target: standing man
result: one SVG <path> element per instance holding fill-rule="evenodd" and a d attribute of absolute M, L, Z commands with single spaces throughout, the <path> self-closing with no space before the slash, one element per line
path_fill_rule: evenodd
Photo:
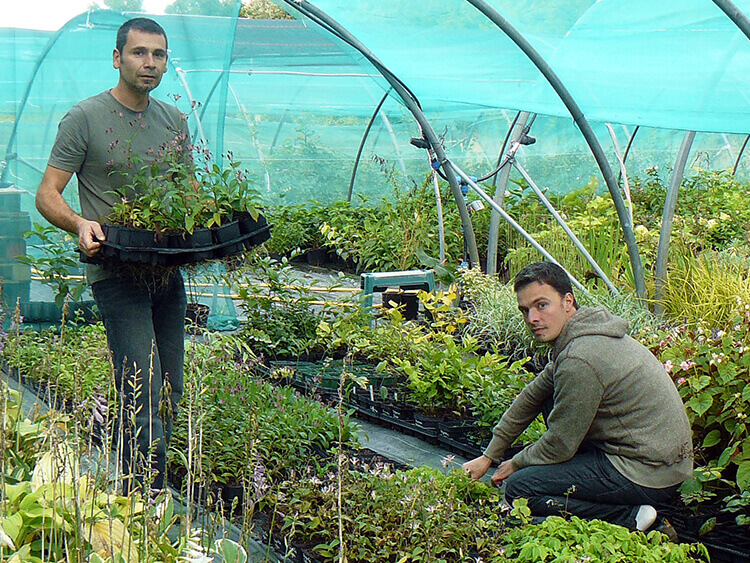
<path fill-rule="evenodd" d="M 36 208 L 51 224 L 78 236 L 80 250 L 91 258 L 96 255 L 105 237 L 101 226 L 114 203 L 132 192 L 132 181 L 139 168 L 150 165 L 170 150 L 178 150 L 189 158 L 189 135 L 185 116 L 175 107 L 150 97 L 150 92 L 157 87 L 167 69 L 168 51 L 167 37 L 162 27 L 150 18 L 135 18 L 124 23 L 118 30 L 112 64 L 119 72 L 119 81 L 114 88 L 80 102 L 69 111 L 60 122 L 57 136 L 36 197 Z M 121 405 L 119 419 L 119 450 L 124 476 L 124 493 L 135 487 L 158 490 L 164 487 L 166 455 L 173 419 L 183 388 L 184 332 L 186 297 L 182 277 L 178 271 L 160 272 L 148 266 L 117 268 L 88 264 L 87 278 L 105 326 Z M 73 211 L 61 195 L 74 172 L 77 176 L 81 208 L 80 214 Z"/>
<path fill-rule="evenodd" d="M 536 340 L 552 345 L 552 360 L 537 377 L 524 388 L 493 430 L 493 438 L 482 456 L 464 464 L 464 469 L 475 479 L 482 477 L 494 462 L 501 462 L 491 479 L 495 486 L 505 483 L 505 496 L 509 503 L 520 497 L 527 499 L 533 516 L 567 513 L 589 519 L 597 518 L 637 530 L 645 531 L 655 526 L 658 508 L 670 502 L 681 483 L 693 474 L 691 430 L 684 407 L 675 386 L 661 364 L 648 349 L 627 335 L 627 322 L 601 308 L 578 307 L 568 274 L 559 266 L 545 261 L 528 265 L 516 276 L 514 284 L 519 309 Z M 546 414 L 547 430 L 540 439 L 508 460 L 501 461 L 504 452 L 540 413 Z M 664 525 L 662 530 L 672 535 L 675 531 Z"/>

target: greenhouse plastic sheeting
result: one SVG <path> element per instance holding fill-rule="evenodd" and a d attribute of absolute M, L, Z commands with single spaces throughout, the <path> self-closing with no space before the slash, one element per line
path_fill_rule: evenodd
<path fill-rule="evenodd" d="M 197 16 L 157 15 L 170 39 L 170 67 L 154 96 L 174 100 L 189 116 L 194 139 L 204 141 L 219 161 L 228 150 L 249 169 L 268 203 L 345 200 L 349 195 L 357 150 L 375 109 L 389 86 L 363 55 L 309 19 L 269 21 Z M 638 124 L 641 128 L 627 163 L 635 175 L 649 165 L 670 166 L 684 130 L 700 130 L 690 161 L 706 167 L 731 167 L 750 125 L 748 98 L 750 42 L 711 1 L 579 0 L 492 0 L 489 4 L 508 20 L 550 65 L 591 123 L 616 170 L 614 149 L 604 122 L 611 122 L 621 150 Z M 541 186 L 563 191 L 579 188 L 598 173 L 589 150 L 556 92 L 524 53 L 501 30 L 466 0 L 317 0 L 313 3 L 343 25 L 415 94 L 435 130 L 444 137 L 449 156 L 469 172 L 483 173 L 495 163 L 505 134 L 518 109 L 540 113 L 530 133 L 539 140 L 517 154 Z M 111 56 L 116 28 L 133 14 L 102 10 L 79 15 L 56 34 L 0 28 L 0 150 L 6 149 L 3 180 L 25 191 L 24 207 L 34 214 L 33 198 L 61 117 L 75 102 L 115 85 Z M 402 103 L 390 91 L 368 135 L 352 192 L 372 199 L 392 192 L 394 182 L 404 186 L 423 182 L 429 170 L 424 153 L 408 143 L 420 131 Z M 296 2 L 275 1 L 293 13 Z M 748 0 L 737 3 L 742 9 L 750 8 Z M 74 200 L 75 189 L 65 193 Z"/>

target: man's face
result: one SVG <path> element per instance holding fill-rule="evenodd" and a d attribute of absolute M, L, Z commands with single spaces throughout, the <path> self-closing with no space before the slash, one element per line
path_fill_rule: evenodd
<path fill-rule="evenodd" d="M 120 81 L 133 90 L 142 93 L 148 93 L 159 85 L 163 75 L 167 70 L 167 61 L 168 57 L 165 37 L 159 34 L 148 33 L 132 29 L 128 33 L 127 41 L 120 53 L 116 48 L 113 53 L 113 67 L 120 70 Z"/>
<path fill-rule="evenodd" d="M 538 342 L 552 342 L 557 339 L 566 323 L 576 312 L 573 295 L 569 292 L 563 297 L 550 285 L 539 282 L 533 282 L 520 289 L 517 293 L 518 307 L 522 314 L 527 325 Z"/>

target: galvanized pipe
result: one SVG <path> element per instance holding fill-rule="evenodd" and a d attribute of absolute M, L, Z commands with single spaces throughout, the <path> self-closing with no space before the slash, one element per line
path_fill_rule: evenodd
<path fill-rule="evenodd" d="M 512 163 L 542 202 L 558 224 L 562 227 L 564 231 L 594 270 L 600 276 L 612 293 L 619 294 L 617 289 L 577 237 L 568 226 L 551 203 L 543 193 L 523 167 L 513 158 Z"/>
<path fill-rule="evenodd" d="M 657 256 L 655 278 L 655 299 L 654 312 L 660 315 L 664 313 L 663 298 L 667 280 L 667 269 L 669 246 L 673 220 L 679 191 L 687 161 L 696 134 L 693 130 L 685 133 L 677 156 L 665 199 Z"/>
<path fill-rule="evenodd" d="M 549 261 L 554 263 L 560 265 L 550 254 L 503 209 L 464 172 L 452 163 L 450 163 L 453 169 L 479 196 L 483 200 L 498 213 L 526 240 Z M 579 289 L 585 292 L 589 292 L 580 282 L 569 273 L 568 274 L 572 283 Z"/>

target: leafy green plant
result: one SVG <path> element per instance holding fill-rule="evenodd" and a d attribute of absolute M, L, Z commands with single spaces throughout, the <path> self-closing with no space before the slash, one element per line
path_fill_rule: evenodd
<path fill-rule="evenodd" d="M 351 458 L 348 467 L 340 473 L 328 472 L 321 475 L 311 470 L 296 479 L 282 483 L 269 503 L 283 517 L 282 531 L 293 539 L 312 546 L 313 554 L 328 561 L 368 562 L 385 560 L 425 562 L 432 561 L 468 561 L 473 553 L 489 560 L 495 552 L 496 534 L 503 524 L 497 512 L 500 492 L 474 480 L 459 470 L 445 475 L 436 470 L 424 468 L 395 472 L 386 465 L 363 463 Z M 339 531 L 339 522 L 344 528 Z"/>
<path fill-rule="evenodd" d="M 252 483 L 254 473 L 263 467 L 264 477 L 270 481 L 284 476 L 290 469 L 303 463 L 310 456 L 310 448 L 330 449 L 339 441 L 339 425 L 336 413 L 326 406 L 301 396 L 290 387 L 277 387 L 254 378 L 255 358 L 243 340 L 233 336 L 209 338 L 204 344 L 192 344 L 187 351 L 186 372 L 186 403 L 175 423 L 170 451 L 170 466 L 177 472 L 191 471 L 206 483 L 222 483 L 241 484 Z M 346 415 L 343 425 L 343 439 L 348 446 L 356 443 L 356 431 Z M 188 452 L 195 452 L 194 458 L 188 457 Z"/>
<path fill-rule="evenodd" d="M 269 252 L 291 257 L 294 251 L 321 248 L 325 245 L 325 238 L 320 231 L 320 226 L 323 222 L 328 208 L 322 204 L 315 202 L 309 204 L 293 206 L 275 206 L 268 209 L 267 218 L 274 226 L 271 237 L 264 245 Z"/>
<path fill-rule="evenodd" d="M 33 331 L 16 331 L 9 334 L 2 353 L 3 360 L 17 370 L 24 377 L 51 387 L 51 395 L 63 401 L 79 403 L 93 401 L 97 393 L 101 393 L 111 401 L 114 397 L 113 373 L 109 360 L 104 327 L 100 322 L 87 325 L 69 326 L 61 330 L 54 327 L 39 332 Z"/>
<path fill-rule="evenodd" d="M 246 318 L 240 334 L 256 353 L 271 359 L 297 359 L 312 347 L 316 338 L 318 324 L 326 314 L 325 308 L 317 312 L 311 305 L 315 299 L 310 289 L 301 285 L 293 278 L 291 265 L 285 257 L 278 261 L 256 254 L 254 260 L 245 264 L 241 271 L 236 271 L 231 275 L 235 279 L 255 279 L 255 283 L 241 285 L 238 290 L 240 301 L 239 305 Z"/>
<path fill-rule="evenodd" d="M 24 233 L 24 238 L 37 240 L 30 246 L 37 250 L 38 254 L 27 253 L 26 255 L 17 257 L 18 261 L 33 267 L 42 276 L 42 283 L 52 288 L 55 293 L 54 301 L 61 308 L 67 299 L 78 301 L 86 290 L 86 284 L 79 270 L 77 250 L 77 244 L 73 236 L 52 226 L 44 226 L 35 222 L 32 230 Z"/>
<path fill-rule="evenodd" d="M 3 447 L 0 456 L 0 484 L 3 492 L 0 504 L 0 559 L 14 563 L 52 561 L 88 561 L 95 563 L 177 562 L 207 551 L 199 545 L 204 541 L 200 533 L 186 526 L 184 534 L 180 532 L 171 495 L 161 494 L 149 502 L 137 493 L 124 497 L 109 490 L 108 469 L 95 464 L 84 464 L 80 457 L 91 452 L 73 429 L 76 420 L 52 410 L 41 416 L 34 410 L 24 413 L 21 393 L 9 389 L 0 381 L 0 411 L 3 415 L 0 431 Z"/>
<path fill-rule="evenodd" d="M 737 299 L 737 317 L 721 328 L 709 328 L 705 325 L 683 326 L 672 329 L 653 346 L 655 352 L 675 380 L 686 407 L 692 428 L 698 463 L 693 477 L 683 486 L 682 491 L 687 501 L 704 500 L 720 494 L 750 491 L 750 424 L 746 421 L 750 408 L 750 388 L 747 384 L 750 373 L 750 306 Z"/>
<path fill-rule="evenodd" d="M 674 321 L 692 324 L 703 323 L 709 326 L 724 326 L 730 322 L 736 313 L 736 301 L 739 297 L 745 303 L 750 302 L 750 259 L 746 256 L 742 256 L 706 251 L 699 255 L 689 254 L 674 255 L 668 275 L 664 298 L 661 303 L 664 307 L 666 316 Z"/>
<path fill-rule="evenodd" d="M 599 520 L 584 520 L 574 516 L 568 519 L 557 516 L 549 516 L 541 524 L 529 524 L 511 529 L 503 536 L 504 548 L 504 557 L 494 561 L 510 561 L 534 563 L 557 561 L 595 561 L 605 563 L 626 563 L 634 561 L 655 563 L 670 562 L 698 562 L 708 559 L 708 552 L 703 544 L 672 544 L 665 535 L 658 532 L 631 532 L 625 528 Z"/>
<path fill-rule="evenodd" d="M 241 213 L 248 213 L 254 220 L 259 216 L 260 194 L 253 187 L 246 171 L 241 168 L 241 164 L 228 155 L 229 166 L 223 169 L 216 164 L 209 161 L 201 168 L 197 168 L 190 162 L 186 162 L 181 153 L 170 149 L 163 157 L 149 166 L 139 168 L 132 183 L 123 187 L 118 193 L 120 200 L 114 204 L 107 218 L 113 223 L 138 228 L 170 233 L 193 232 L 197 227 L 207 228 L 218 226 L 237 218 Z"/>

